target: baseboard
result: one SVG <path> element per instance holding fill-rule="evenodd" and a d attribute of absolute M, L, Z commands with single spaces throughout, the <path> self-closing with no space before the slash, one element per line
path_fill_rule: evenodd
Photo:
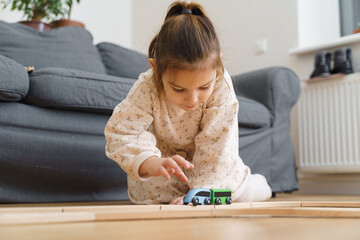
<path fill-rule="evenodd" d="M 360 174 L 312 174 L 298 173 L 299 183 L 299 191 L 296 193 L 307 194 L 329 194 L 350 195 L 360 195 Z"/>

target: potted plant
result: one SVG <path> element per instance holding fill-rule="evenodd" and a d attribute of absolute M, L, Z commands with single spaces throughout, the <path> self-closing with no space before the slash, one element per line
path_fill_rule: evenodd
<path fill-rule="evenodd" d="M 4 1 L 0 1 L 0 4 L 2 4 L 4 9 L 10 6 L 12 11 L 19 11 L 23 12 L 24 16 L 28 21 L 19 21 L 21 23 L 39 30 L 47 30 L 58 26 L 52 23 L 48 24 L 43 22 L 43 19 L 49 20 L 53 22 L 56 20 L 59 21 L 58 19 L 67 16 L 69 21 L 74 0 L 3 0 Z M 75 0 L 78 4 L 81 0 Z M 84 27 L 84 25 L 80 23 L 81 26 Z"/>
<path fill-rule="evenodd" d="M 66 0 L 65 2 L 67 6 L 67 7 L 65 10 L 65 15 L 67 15 L 67 19 L 65 19 L 55 20 L 50 23 L 51 27 L 54 28 L 69 26 L 77 26 L 85 28 L 85 26 L 83 23 L 76 21 L 70 19 L 71 15 L 71 12 L 73 4 L 73 0 Z M 80 1 L 81 0 L 75 0 L 79 5 Z"/>

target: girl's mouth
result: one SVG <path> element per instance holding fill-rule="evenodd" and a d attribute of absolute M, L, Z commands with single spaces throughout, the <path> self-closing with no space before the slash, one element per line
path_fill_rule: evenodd
<path fill-rule="evenodd" d="M 198 105 L 188 105 L 190 106 L 186 105 L 183 105 L 183 107 L 187 110 L 192 110 L 196 109 Z"/>

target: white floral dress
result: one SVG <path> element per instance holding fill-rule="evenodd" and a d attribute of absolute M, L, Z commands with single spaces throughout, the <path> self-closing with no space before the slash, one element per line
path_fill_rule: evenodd
<path fill-rule="evenodd" d="M 129 93 L 126 99 L 116 106 L 105 128 L 106 146 L 106 155 L 111 159 L 117 162 L 128 175 L 128 191 L 130 199 L 136 204 L 147 204 L 168 203 L 172 199 L 186 194 L 190 188 L 226 188 L 232 190 L 233 201 L 260 201 L 268 199 L 271 195 L 271 190 L 263 176 L 258 174 L 252 175 L 249 168 L 245 165 L 238 154 L 238 124 L 237 120 L 238 104 L 229 74 L 225 72 L 224 76 L 217 79 L 215 85 L 214 90 L 206 105 L 201 105 L 196 110 L 188 112 L 175 105 L 171 105 L 166 99 L 165 94 L 158 95 L 154 82 L 153 70 L 141 74 Z M 168 180 L 163 177 L 152 177 L 145 179 L 140 177 L 138 173 L 139 168 L 143 161 L 152 156 L 169 157 L 178 154 L 194 164 L 194 169 L 183 170 L 188 179 L 188 183 L 183 183 L 174 176 Z"/>

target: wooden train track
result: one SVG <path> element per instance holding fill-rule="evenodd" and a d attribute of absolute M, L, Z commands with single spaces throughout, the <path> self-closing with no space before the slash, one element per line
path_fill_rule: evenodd
<path fill-rule="evenodd" d="M 360 218 L 360 201 L 277 201 L 272 202 L 236 203 L 229 205 L 200 205 L 195 207 L 190 205 L 117 205 L 95 206 L 66 206 L 34 207 L 0 207 L 0 226 L 8 225 L 58 223 L 73 222 L 112 221 L 150 219 L 192 218 L 215 217 L 239 217 L 256 216 L 279 217 L 331 217 L 354 218 Z"/>

